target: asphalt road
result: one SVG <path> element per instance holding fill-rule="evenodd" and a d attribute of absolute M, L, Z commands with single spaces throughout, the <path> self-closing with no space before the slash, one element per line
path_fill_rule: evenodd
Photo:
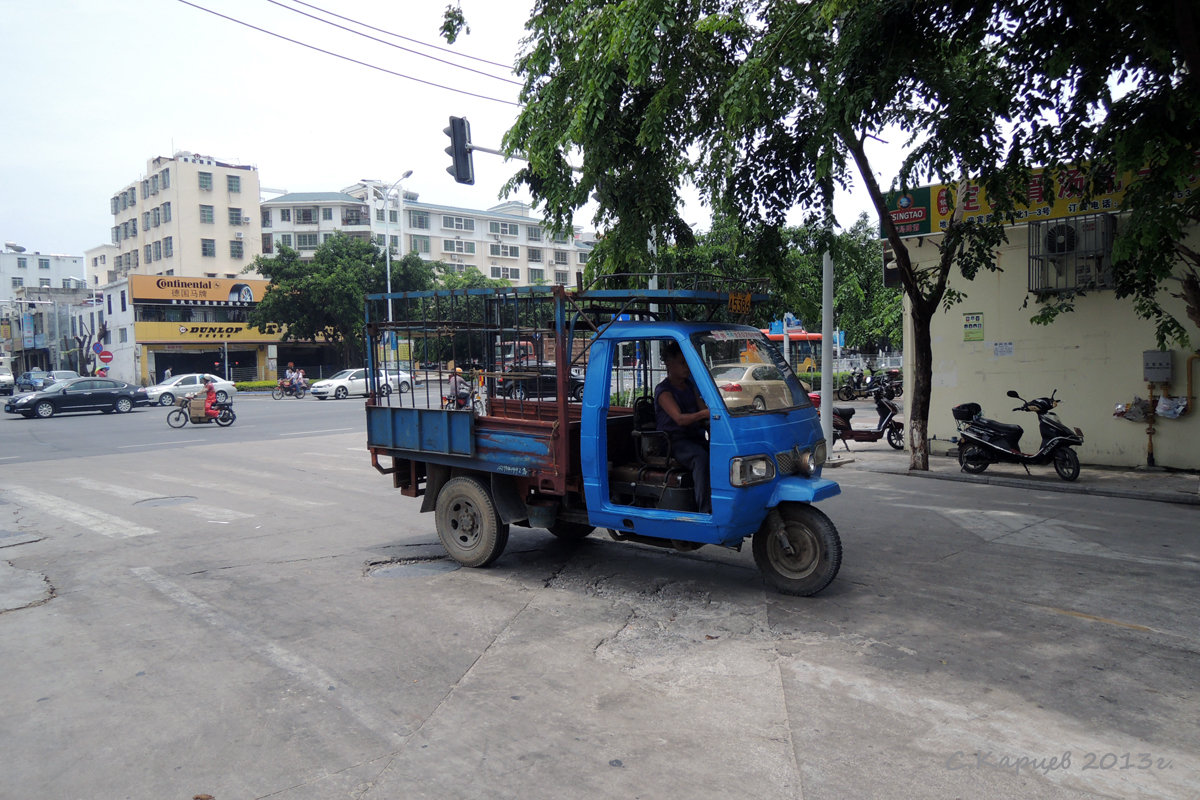
<path fill-rule="evenodd" d="M 444 558 L 429 516 L 373 469 L 365 452 L 360 400 L 317 402 L 245 397 L 234 427 L 166 428 L 163 411 L 0 422 L 0 750 L 6 756 L 0 798 L 468 798 L 1200 798 L 1200 634 L 1197 630 L 1200 517 L 1191 507 L 915 479 L 841 467 L 842 495 L 821 505 L 841 531 L 846 556 L 838 579 L 818 598 L 789 598 L 765 590 L 749 553 L 706 548 L 687 554 L 613 541 L 599 532 L 572 548 L 540 530 L 514 528 L 507 552 L 489 570 L 460 569 Z"/>

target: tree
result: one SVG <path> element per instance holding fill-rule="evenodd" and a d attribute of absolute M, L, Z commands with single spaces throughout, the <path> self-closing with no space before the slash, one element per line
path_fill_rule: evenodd
<path fill-rule="evenodd" d="M 322 244 L 308 261 L 301 259 L 298 252 L 281 245 L 275 257 L 258 256 L 250 268 L 268 278 L 270 285 L 259 304 L 249 313 L 248 323 L 263 331 L 278 325 L 284 329 L 283 341 L 321 341 L 341 345 L 346 364 L 359 363 L 363 357 L 363 305 L 366 294 L 386 291 L 385 255 L 374 243 L 338 233 Z M 432 284 L 432 269 L 414 253 L 392 263 L 392 291 L 427 289 Z"/>

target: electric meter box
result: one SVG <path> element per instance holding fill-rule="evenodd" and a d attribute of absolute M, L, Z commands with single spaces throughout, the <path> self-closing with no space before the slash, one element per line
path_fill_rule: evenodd
<path fill-rule="evenodd" d="M 1148 383 L 1170 383 L 1172 379 L 1172 351 L 1149 350 L 1143 352 L 1143 361 L 1144 381 Z"/>

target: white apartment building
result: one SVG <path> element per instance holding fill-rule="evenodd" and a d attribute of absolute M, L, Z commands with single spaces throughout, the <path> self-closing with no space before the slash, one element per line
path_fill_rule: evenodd
<path fill-rule="evenodd" d="M 109 201 L 113 222 L 111 237 L 116 253 L 97 253 L 111 262 L 109 268 L 93 274 L 95 288 L 134 274 L 202 278 L 235 278 L 261 251 L 261 235 L 257 210 L 260 188 L 256 167 L 225 163 L 210 157 L 182 151 L 171 157 L 156 157 L 148 160 L 145 174 L 114 194 Z"/>
<path fill-rule="evenodd" d="M 460 273 L 473 266 L 487 277 L 509 280 L 512 285 L 566 284 L 574 286 L 592 248 L 582 240 L 577 229 L 569 236 L 551 234 L 532 216 L 528 205 L 511 201 L 483 211 L 421 202 L 416 193 L 406 191 L 383 197 L 386 190 L 380 183 L 360 182 L 337 192 L 289 193 L 261 203 L 263 254 L 272 254 L 280 243 L 308 256 L 337 231 L 393 248 L 394 253 L 417 252 L 423 259 L 447 263 Z"/>
<path fill-rule="evenodd" d="M 25 248 L 16 245 L 17 250 L 7 246 L 4 252 L 0 252 L 0 303 L 12 302 L 22 288 L 29 290 L 44 289 L 70 289 L 80 287 L 84 279 L 84 259 L 79 256 L 27 252 Z"/>

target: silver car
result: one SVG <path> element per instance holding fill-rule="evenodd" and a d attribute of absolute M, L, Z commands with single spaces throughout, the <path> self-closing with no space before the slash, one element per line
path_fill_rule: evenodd
<path fill-rule="evenodd" d="M 151 403 L 166 406 L 174 405 L 177 400 L 189 394 L 205 392 L 205 381 L 211 380 L 215 383 L 216 397 L 219 402 L 226 402 L 236 394 L 237 390 L 232 382 L 211 374 L 203 373 L 187 373 L 169 378 L 153 386 L 147 388 L 147 394 Z"/>

